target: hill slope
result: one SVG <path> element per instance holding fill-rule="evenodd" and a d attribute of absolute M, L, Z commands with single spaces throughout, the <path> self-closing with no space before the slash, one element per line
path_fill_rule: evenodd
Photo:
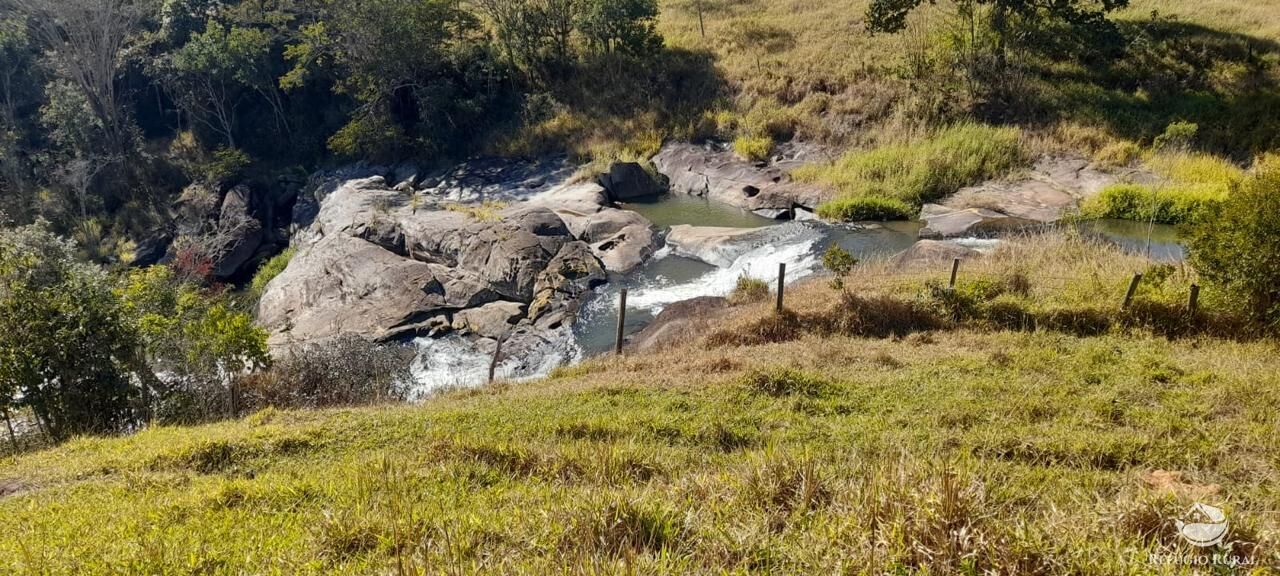
<path fill-rule="evenodd" d="M 1172 523 L 1197 499 L 1224 507 L 1231 521 L 1230 552 L 1260 566 L 1276 566 L 1280 472 L 1280 374 L 1275 341 L 1238 342 L 1202 337 L 1168 340 L 1138 329 L 1081 337 L 1058 332 L 997 331 L 961 327 L 884 339 L 793 333 L 772 344 L 725 347 L 699 337 L 672 351 L 590 361 L 542 380 L 446 394 L 417 406 L 302 412 L 267 410 L 239 421 L 192 428 L 156 428 L 127 438 L 75 440 L 63 446 L 0 461 L 0 571 L 20 573 L 617 573 L 822 573 L 859 572 L 1144 574 L 1178 569 L 1150 565 L 1148 554 L 1199 554 L 1181 541 Z M 1142 261 L 1086 246 L 1024 264 L 1032 281 L 1026 297 L 1110 307 L 1100 296 L 1119 290 L 1126 268 Z M 799 318 L 830 308 L 836 294 L 823 282 L 787 292 Z M 744 335 L 772 314 L 763 304 L 739 308 L 722 328 Z M 859 295 L 916 292 L 915 283 L 855 278 L 847 286 Z M 966 265 L 962 294 L 983 284 L 972 276 L 1012 266 L 997 260 Z M 1064 288 L 1045 272 L 1048 265 L 1085 283 Z M 1170 279 L 1141 296 L 1154 301 L 1179 289 Z"/>

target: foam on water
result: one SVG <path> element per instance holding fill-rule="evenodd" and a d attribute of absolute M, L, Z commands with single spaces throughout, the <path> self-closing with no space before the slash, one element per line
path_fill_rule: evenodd
<path fill-rule="evenodd" d="M 1002 240 L 991 238 L 983 238 L 967 237 L 949 240 L 955 244 L 975 250 L 982 253 L 988 253 L 994 251 L 999 245 Z"/>
<path fill-rule="evenodd" d="M 744 276 L 768 280 L 776 278 L 778 263 L 788 263 L 787 281 L 796 280 L 812 274 L 818 267 L 818 260 L 814 252 L 819 238 L 810 237 L 801 241 L 778 245 L 763 245 L 743 254 L 728 267 L 715 269 L 691 281 L 675 284 L 664 282 L 661 276 L 654 282 L 631 289 L 628 299 L 628 306 L 648 311 L 654 315 L 672 303 L 702 296 L 725 296 L 732 292 L 740 277 Z"/>
<path fill-rule="evenodd" d="M 448 389 L 474 387 L 488 382 L 488 371 L 494 352 L 494 342 L 490 340 L 474 341 L 455 335 L 438 338 L 417 338 L 412 342 L 418 351 L 410 369 L 414 380 L 413 395 L 419 397 L 431 392 Z M 543 376 L 559 366 L 581 360 L 582 350 L 572 339 L 572 331 L 565 329 L 546 334 L 551 340 L 534 339 L 534 344 L 521 347 L 511 344 L 505 347 L 503 355 L 495 370 L 495 377 L 500 380 L 517 381 Z"/>

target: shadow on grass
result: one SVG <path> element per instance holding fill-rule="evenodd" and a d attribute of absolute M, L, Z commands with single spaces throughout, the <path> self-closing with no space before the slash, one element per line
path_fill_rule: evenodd
<path fill-rule="evenodd" d="M 1199 125 L 1198 143 L 1205 148 L 1222 152 L 1241 160 L 1280 145 L 1280 45 L 1274 41 L 1212 29 L 1153 14 L 1151 20 L 1120 22 L 1128 43 L 1124 55 L 1109 62 L 1090 65 L 1059 64 L 1045 58 L 1032 65 L 1032 89 L 1027 92 L 1026 110 L 1031 122 L 1069 120 L 1108 127 L 1119 136 L 1134 140 L 1149 141 L 1173 121 L 1189 121 Z"/>

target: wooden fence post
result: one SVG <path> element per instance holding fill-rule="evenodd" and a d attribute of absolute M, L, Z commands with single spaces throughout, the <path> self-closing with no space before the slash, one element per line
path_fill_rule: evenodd
<path fill-rule="evenodd" d="M 960 266 L 961 258 L 954 258 L 951 270 L 950 278 L 949 283 L 949 289 L 954 290 L 956 286 L 959 266 Z"/>
<path fill-rule="evenodd" d="M 506 337 L 499 337 L 496 341 L 495 350 L 489 367 L 488 376 L 488 382 L 493 384 L 496 374 L 496 370 L 500 360 L 503 342 Z"/>
<path fill-rule="evenodd" d="M 1131 304 L 1137 289 L 1143 277 L 1143 276 L 1140 272 L 1133 277 L 1126 293 L 1122 307 L 1122 309 L 1127 309 Z"/>
<path fill-rule="evenodd" d="M 1200 289 L 1199 284 L 1192 284 L 1190 287 L 1190 292 L 1188 304 L 1188 309 L 1191 314 L 1195 314 L 1197 312 Z"/>
<path fill-rule="evenodd" d="M 784 308 L 784 291 L 785 281 L 786 263 L 780 263 L 777 284 L 777 291 L 776 312 L 781 313 Z"/>
<path fill-rule="evenodd" d="M 623 345 L 626 310 L 626 305 L 628 292 L 627 288 L 623 288 L 620 293 L 620 299 L 619 310 L 616 333 L 615 349 L 615 353 L 619 355 L 623 354 Z"/>

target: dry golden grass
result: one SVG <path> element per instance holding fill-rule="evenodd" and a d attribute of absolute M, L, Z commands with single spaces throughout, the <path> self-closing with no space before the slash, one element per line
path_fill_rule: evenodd
<path fill-rule="evenodd" d="M 1201 1 L 1179 0 L 1175 1 L 1159 0 L 1133 0 L 1128 8 L 1118 14 L 1118 18 L 1135 19 L 1147 17 L 1154 10 L 1167 15 L 1174 15 L 1183 21 L 1221 30 L 1280 42 L 1280 19 L 1275 16 L 1280 13 L 1280 0 L 1221 0 Z"/>

